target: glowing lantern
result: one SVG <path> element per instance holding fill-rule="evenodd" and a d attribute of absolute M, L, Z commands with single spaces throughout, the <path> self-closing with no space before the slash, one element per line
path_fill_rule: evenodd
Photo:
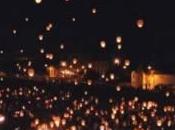
<path fill-rule="evenodd" d="M 45 52 L 43 48 L 41 50 L 40 48 L 40 53 L 43 54 Z"/>
<path fill-rule="evenodd" d="M 92 69 L 93 66 L 92 63 L 89 63 L 88 66 L 89 69 Z"/>
<path fill-rule="evenodd" d="M 73 62 L 74 65 L 77 64 L 78 60 L 75 58 L 74 57 Z"/>
<path fill-rule="evenodd" d="M 151 68 L 153 67 L 149 65 L 147 68 L 149 70 L 153 69 Z"/>
<path fill-rule="evenodd" d="M 2 124 L 5 120 L 5 116 L 1 114 L 0 115 L 0 124 Z"/>
<path fill-rule="evenodd" d="M 97 11 L 96 8 L 93 8 L 92 11 L 93 14 L 96 14 Z"/>
<path fill-rule="evenodd" d="M 101 48 L 106 48 L 106 42 L 105 41 L 101 41 L 100 44 Z"/>
<path fill-rule="evenodd" d="M 33 68 L 29 68 L 27 72 L 29 77 L 34 77 L 35 73 L 35 70 Z"/>
<path fill-rule="evenodd" d="M 75 22 L 76 20 L 75 16 L 74 18 L 73 16 L 72 21 Z"/>
<path fill-rule="evenodd" d="M 0 50 L 0 54 L 3 54 L 5 52 L 2 50 Z"/>
<path fill-rule="evenodd" d="M 144 20 L 142 19 L 138 19 L 136 24 L 137 24 L 138 29 L 139 28 L 143 28 L 144 26 Z"/>
<path fill-rule="evenodd" d="M 41 4 L 42 2 L 42 0 L 35 0 L 36 5 L 37 4 Z"/>
<path fill-rule="evenodd" d="M 53 66 L 49 66 L 48 69 L 48 73 L 50 78 L 54 78 L 56 76 L 56 72 L 54 67 Z"/>
<path fill-rule="evenodd" d="M 114 64 L 117 65 L 121 64 L 120 63 L 120 59 L 119 58 L 115 58 L 114 60 Z"/>
<path fill-rule="evenodd" d="M 92 80 L 88 80 L 87 82 L 88 86 L 91 86 L 92 84 Z"/>
<path fill-rule="evenodd" d="M 16 34 L 17 32 L 15 28 L 13 31 L 13 34 Z"/>
<path fill-rule="evenodd" d="M 61 44 L 60 47 L 61 50 L 65 49 L 64 48 L 64 44 Z"/>
<path fill-rule="evenodd" d="M 116 38 L 116 42 L 119 43 L 123 42 L 122 41 L 122 37 L 121 36 L 117 36 Z"/>
<path fill-rule="evenodd" d="M 60 63 L 62 67 L 66 67 L 67 65 L 66 61 L 63 61 Z"/>
<path fill-rule="evenodd" d="M 125 60 L 125 66 L 130 66 L 130 61 L 129 60 Z"/>
<path fill-rule="evenodd" d="M 112 72 L 110 75 L 110 79 L 113 80 L 115 79 L 115 76 Z"/>
<path fill-rule="evenodd" d="M 46 59 L 52 60 L 54 57 L 55 56 L 51 53 L 47 53 L 49 54 L 46 54 Z"/>
<path fill-rule="evenodd" d="M 38 37 L 38 38 L 41 42 L 44 38 L 44 37 L 41 33 Z"/>
<path fill-rule="evenodd" d="M 120 44 L 117 46 L 118 50 L 121 50 L 122 49 L 122 45 Z"/>

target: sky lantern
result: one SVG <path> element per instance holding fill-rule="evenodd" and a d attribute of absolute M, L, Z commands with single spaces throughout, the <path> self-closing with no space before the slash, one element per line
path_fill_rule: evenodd
<path fill-rule="evenodd" d="M 105 41 L 101 41 L 100 44 L 101 49 L 102 48 L 106 48 L 106 42 Z"/>
<path fill-rule="evenodd" d="M 52 53 L 48 53 L 47 55 L 46 53 L 46 59 L 53 60 L 54 56 Z"/>
<path fill-rule="evenodd" d="M 143 28 L 144 26 L 144 20 L 142 19 L 138 19 L 136 23 L 138 28 Z"/>
<path fill-rule="evenodd" d="M 5 116 L 1 114 L 0 115 L 0 124 L 4 123 L 5 119 Z"/>
<path fill-rule="evenodd" d="M 61 50 L 65 49 L 64 48 L 64 44 L 61 44 L 60 47 Z"/>
<path fill-rule="evenodd" d="M 121 36 L 117 36 L 116 39 L 116 43 L 117 43 L 121 44 L 122 42 L 122 37 Z"/>
<path fill-rule="evenodd" d="M 97 13 L 97 9 L 95 8 L 93 8 L 92 11 L 93 14 L 96 14 Z"/>
<path fill-rule="evenodd" d="M 36 5 L 37 4 L 41 4 L 42 2 L 42 0 L 35 0 Z"/>
<path fill-rule="evenodd" d="M 67 62 L 65 61 L 61 61 L 60 63 L 61 67 L 66 67 L 67 66 Z"/>
<path fill-rule="evenodd" d="M 49 77 L 52 78 L 54 78 L 56 76 L 56 72 L 55 67 L 51 66 L 50 65 L 47 69 Z"/>
<path fill-rule="evenodd" d="M 75 58 L 74 57 L 73 62 L 74 65 L 77 64 L 78 60 Z"/>
<path fill-rule="evenodd" d="M 45 38 L 44 37 L 41 33 L 38 37 L 39 41 L 41 41 Z"/>
<path fill-rule="evenodd" d="M 88 63 L 88 68 L 91 69 L 92 69 L 93 66 L 92 63 Z"/>
<path fill-rule="evenodd" d="M 120 59 L 119 58 L 115 58 L 114 60 L 114 64 L 117 65 L 121 64 L 120 63 Z"/>
<path fill-rule="evenodd" d="M 125 60 L 125 66 L 130 66 L 130 60 L 126 59 L 128 60 Z"/>
<path fill-rule="evenodd" d="M 30 77 L 34 77 L 35 73 L 35 70 L 33 68 L 29 68 L 27 72 L 28 76 Z"/>

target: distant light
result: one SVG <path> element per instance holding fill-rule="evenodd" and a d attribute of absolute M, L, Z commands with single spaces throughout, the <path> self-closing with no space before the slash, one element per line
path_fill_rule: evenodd
<path fill-rule="evenodd" d="M 92 11 L 93 14 L 96 14 L 97 13 L 97 9 L 95 8 L 93 8 Z"/>
<path fill-rule="evenodd" d="M 16 34 L 17 32 L 17 30 L 15 29 L 13 29 L 13 34 Z"/>
<path fill-rule="evenodd" d="M 31 66 L 32 64 L 32 62 L 30 61 L 28 61 L 28 66 Z"/>
<path fill-rule="evenodd" d="M 54 56 L 52 53 L 48 53 L 47 55 L 46 53 L 46 59 L 53 60 Z"/>
<path fill-rule="evenodd" d="M 72 21 L 75 22 L 76 20 L 75 16 L 74 18 L 73 16 Z"/>
<path fill-rule="evenodd" d="M 0 54 L 4 54 L 4 51 L 2 50 L 0 50 Z"/>
<path fill-rule="evenodd" d="M 105 78 L 105 74 L 102 74 L 101 77 L 103 80 Z"/>
<path fill-rule="evenodd" d="M 93 66 L 92 63 L 89 63 L 88 66 L 89 69 L 92 69 Z"/>
<path fill-rule="evenodd" d="M 112 72 L 110 75 L 110 79 L 113 80 L 115 79 L 115 76 Z"/>
<path fill-rule="evenodd" d="M 106 48 L 106 42 L 105 41 L 101 41 L 100 44 L 101 49 L 102 48 Z"/>
<path fill-rule="evenodd" d="M 51 23 L 49 23 L 46 27 L 46 31 L 51 31 L 52 27 L 53 29 L 53 24 Z"/>
<path fill-rule="evenodd" d="M 117 36 L 116 39 L 116 43 L 122 43 L 122 37 L 121 36 Z"/>
<path fill-rule="evenodd" d="M 119 58 L 115 58 L 114 60 L 114 64 L 117 65 L 121 64 L 120 63 L 120 59 Z"/>
<path fill-rule="evenodd" d="M 0 81 L 3 82 L 4 80 L 4 78 L 2 77 L 0 77 Z"/>
<path fill-rule="evenodd" d="M 138 29 L 139 28 L 143 28 L 144 26 L 144 20 L 142 19 L 138 19 L 136 24 L 137 24 Z"/>
<path fill-rule="evenodd" d="M 119 86 L 117 86 L 116 89 L 117 92 L 120 92 L 121 91 L 121 87 Z"/>
<path fill-rule="evenodd" d="M 44 37 L 41 33 L 38 37 L 38 38 L 41 42 L 44 38 Z"/>
<path fill-rule="evenodd" d="M 117 46 L 118 50 L 121 50 L 122 49 L 122 45 L 120 44 Z"/>
<path fill-rule="evenodd" d="M 87 82 L 88 86 L 91 86 L 92 84 L 92 80 L 88 80 Z"/>
<path fill-rule="evenodd" d="M 149 70 L 153 69 L 151 68 L 153 67 L 149 65 L 147 68 Z"/>
<path fill-rule="evenodd" d="M 35 70 L 33 68 L 29 68 L 27 72 L 29 77 L 34 77 L 35 73 Z"/>
<path fill-rule="evenodd" d="M 130 61 L 129 60 L 125 60 L 125 66 L 130 66 Z"/>
<path fill-rule="evenodd" d="M 75 58 L 74 57 L 73 62 L 74 65 L 77 64 L 78 60 Z"/>
<path fill-rule="evenodd" d="M 170 96 L 170 92 L 166 92 L 165 96 L 166 94 L 166 97 L 168 97 Z"/>
<path fill-rule="evenodd" d="M 125 64 L 123 67 L 124 70 L 128 68 L 127 67 Z"/>
<path fill-rule="evenodd" d="M 24 50 L 22 49 L 21 48 L 20 53 L 24 53 Z"/>
<path fill-rule="evenodd" d="M 42 2 L 42 0 L 35 0 L 36 5 L 37 4 L 41 4 Z"/>
<path fill-rule="evenodd" d="M 43 48 L 41 50 L 40 48 L 40 53 L 43 54 L 45 52 Z"/>
<path fill-rule="evenodd" d="M 1 114 L 0 115 L 0 124 L 4 123 L 5 119 L 5 116 Z"/>
<path fill-rule="evenodd" d="M 28 16 L 27 18 L 26 16 L 25 21 L 28 22 L 29 20 Z"/>
<path fill-rule="evenodd" d="M 61 61 L 61 65 L 62 67 L 66 67 L 67 65 L 66 61 Z"/>
<path fill-rule="evenodd" d="M 61 50 L 65 49 L 64 48 L 64 44 L 61 44 L 60 47 Z"/>

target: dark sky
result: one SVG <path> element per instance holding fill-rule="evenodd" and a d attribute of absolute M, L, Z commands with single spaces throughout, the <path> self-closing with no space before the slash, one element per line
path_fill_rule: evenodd
<path fill-rule="evenodd" d="M 175 10 L 173 2 L 157 0 L 146 0 L 142 1 L 138 0 L 70 0 L 68 3 L 63 0 L 45 0 L 39 5 L 35 4 L 34 0 L 5 0 L 0 2 L 0 49 L 4 50 L 7 56 L 14 56 L 22 47 L 25 53 L 31 55 L 37 55 L 37 51 L 42 47 L 45 48 L 49 51 L 57 51 L 57 49 L 61 43 L 65 43 L 65 53 L 73 54 L 78 53 L 82 55 L 87 55 L 91 57 L 101 57 L 102 52 L 98 49 L 100 40 L 106 40 L 108 47 L 104 55 L 115 56 L 114 48 L 116 35 L 121 35 L 124 40 L 123 54 L 132 60 L 135 64 L 148 63 L 167 65 L 175 65 L 175 53 L 174 49 L 175 39 Z M 146 25 L 141 29 L 136 27 L 136 20 L 140 18 L 144 19 Z M 45 27 L 50 21 L 54 24 L 53 29 L 49 32 L 44 31 Z M 44 40 L 42 44 L 37 39 L 39 34 L 44 34 Z M 92 7 L 97 9 L 97 14 L 93 15 L 91 12 Z M 17 34 L 13 35 L 12 30 L 17 29 Z M 29 17 L 29 22 L 25 22 L 25 17 Z M 76 17 L 76 22 L 72 22 L 72 17 Z"/>

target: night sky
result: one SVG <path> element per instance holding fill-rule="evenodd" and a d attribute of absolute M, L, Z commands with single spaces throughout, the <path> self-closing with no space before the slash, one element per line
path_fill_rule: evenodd
<path fill-rule="evenodd" d="M 174 49 L 175 39 L 175 26 L 174 13 L 175 11 L 174 4 L 167 1 L 162 2 L 159 0 L 150 1 L 130 0 L 71 0 L 67 1 L 61 0 L 43 0 L 41 4 L 36 4 L 34 0 L 7 0 L 0 3 L 0 50 L 4 50 L 4 57 L 1 55 L 1 61 L 5 59 L 14 59 L 20 49 L 24 49 L 24 54 L 37 57 L 38 52 L 40 48 L 44 48 L 49 52 L 57 52 L 61 54 L 64 53 L 59 50 L 60 44 L 64 43 L 65 49 L 65 54 L 70 55 L 74 54 L 88 57 L 99 58 L 104 57 L 104 53 L 107 55 L 105 58 L 113 57 L 115 55 L 113 46 L 115 43 L 116 36 L 120 35 L 123 39 L 123 48 L 122 53 L 132 61 L 132 63 L 137 65 L 142 64 L 152 64 L 156 66 L 160 66 L 167 67 L 175 65 L 175 53 Z M 107 44 L 106 52 L 103 52 L 99 49 L 99 43 L 101 40 L 105 40 Z M 136 26 L 136 21 L 139 19 L 143 19 L 145 24 L 141 29 Z M 50 32 L 45 31 L 45 27 L 50 21 L 54 25 Z M 38 38 L 39 33 L 44 35 L 44 39 L 41 44 Z M 93 8 L 97 10 L 96 14 L 91 13 Z M 76 18 L 76 22 L 72 22 L 72 18 Z M 16 34 L 12 34 L 14 29 L 16 30 Z M 29 21 L 25 21 L 27 17 Z"/>

